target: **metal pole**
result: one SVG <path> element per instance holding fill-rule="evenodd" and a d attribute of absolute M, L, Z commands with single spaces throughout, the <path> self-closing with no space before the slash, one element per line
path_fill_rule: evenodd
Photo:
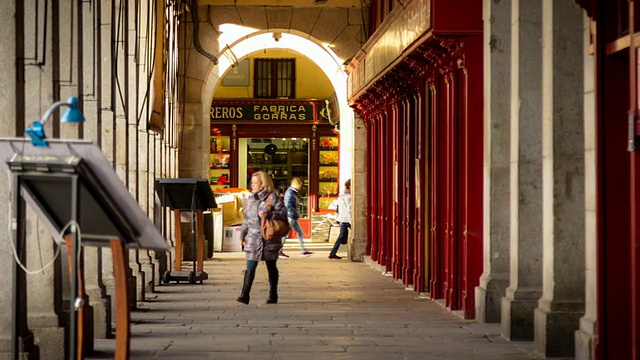
<path fill-rule="evenodd" d="M 13 291 L 12 298 L 12 358 L 15 360 L 19 359 L 20 348 L 19 343 L 20 331 L 19 312 L 17 308 L 20 301 L 19 302 L 21 288 L 19 278 L 21 269 L 20 269 L 16 259 L 14 259 L 12 289 Z M 20 188 L 20 177 L 14 174 L 13 179 L 13 186 L 12 193 L 13 197 L 12 202 L 12 240 L 17 254 L 19 258 L 21 247 L 21 243 L 23 242 L 22 235 L 20 231 L 21 226 L 20 211 L 20 204 L 21 198 L 19 190 Z"/>
<path fill-rule="evenodd" d="M 72 360 L 77 360 L 76 340 L 77 342 L 77 313 L 76 300 L 78 296 L 78 265 L 77 260 L 78 256 L 78 244 L 77 229 L 75 223 L 77 221 L 78 209 L 78 176 L 74 174 L 71 178 L 71 214 L 70 221 L 73 224 L 70 226 L 72 243 L 71 260 L 72 267 L 71 282 L 70 312 L 69 353 L 69 358 Z"/>

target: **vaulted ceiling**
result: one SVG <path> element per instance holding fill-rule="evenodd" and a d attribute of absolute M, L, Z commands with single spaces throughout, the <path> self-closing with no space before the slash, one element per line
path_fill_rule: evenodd
<path fill-rule="evenodd" d="M 205 0 L 200 2 L 202 8 L 206 6 L 209 23 L 218 31 L 220 24 L 235 24 L 259 30 L 274 30 L 299 34 L 305 37 L 311 37 L 327 45 L 342 60 L 349 60 L 358 52 L 367 40 L 367 32 L 366 27 L 368 15 L 368 5 L 364 5 L 364 0 L 328 0 L 324 6 L 313 6 L 313 0 L 282 1 L 276 0 L 267 1 L 247 0 Z"/>

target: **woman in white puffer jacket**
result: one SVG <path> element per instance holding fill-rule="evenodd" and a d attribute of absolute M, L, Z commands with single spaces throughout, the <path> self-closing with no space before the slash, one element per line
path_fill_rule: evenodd
<path fill-rule="evenodd" d="M 350 189 L 351 181 L 350 179 L 345 182 L 345 190 L 343 194 L 338 197 L 337 204 L 337 220 L 340 224 L 340 233 L 329 255 L 329 259 L 341 259 L 341 257 L 336 254 L 341 244 L 346 244 L 348 240 L 350 226 L 351 212 L 351 196 Z"/>

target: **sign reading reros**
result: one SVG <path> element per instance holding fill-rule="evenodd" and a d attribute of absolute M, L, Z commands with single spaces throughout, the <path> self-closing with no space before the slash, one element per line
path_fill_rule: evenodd
<path fill-rule="evenodd" d="M 308 120 L 314 120 L 314 108 L 312 104 L 294 105 L 284 105 L 280 104 L 276 105 L 264 104 L 257 104 L 253 105 L 249 104 L 237 105 L 213 104 L 211 107 L 211 120 L 268 120 L 278 121 L 283 120 L 303 121 Z"/>

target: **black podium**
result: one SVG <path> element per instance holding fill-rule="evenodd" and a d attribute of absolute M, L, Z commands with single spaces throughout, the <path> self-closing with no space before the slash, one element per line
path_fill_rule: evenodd
<path fill-rule="evenodd" d="M 208 274 L 203 270 L 204 260 L 204 224 L 203 211 L 217 207 L 213 193 L 206 179 L 188 178 L 156 178 L 155 183 L 155 190 L 159 197 L 162 205 L 174 211 L 175 219 L 175 258 L 173 271 L 167 271 L 164 275 L 164 282 L 168 284 L 172 281 L 178 282 L 183 281 L 193 284 L 197 281 L 201 283 L 208 278 Z M 191 271 L 182 270 L 182 248 L 181 211 L 188 211 L 191 215 L 192 254 L 193 266 Z"/>
<path fill-rule="evenodd" d="M 70 359 L 84 359 L 84 339 L 86 296 L 84 289 L 82 246 L 109 246 L 112 250 L 116 308 L 116 359 L 129 359 L 130 323 L 127 278 L 129 272 L 127 248 L 169 250 L 167 242 L 135 201 L 99 148 L 91 142 L 48 140 L 48 147 L 35 147 L 25 138 L 0 138 L 0 168 L 11 172 L 12 196 L 12 234 L 16 258 L 24 263 L 26 256 L 26 234 L 25 203 L 32 208 L 57 243 L 66 243 L 70 262 L 69 271 L 71 284 L 68 355 Z M 21 358 L 20 352 L 26 352 L 30 333 L 27 327 L 26 277 L 16 261 L 13 277 L 13 308 L 12 351 L 14 359 Z"/>

